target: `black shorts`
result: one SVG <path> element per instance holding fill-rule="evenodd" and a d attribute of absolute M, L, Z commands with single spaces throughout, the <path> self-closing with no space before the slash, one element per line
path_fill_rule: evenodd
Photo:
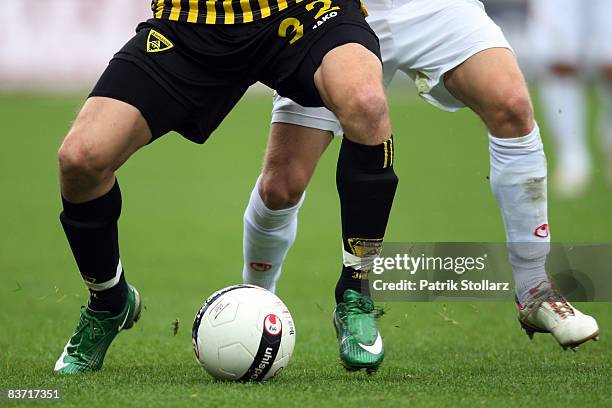
<path fill-rule="evenodd" d="M 288 97 L 305 106 L 324 106 L 314 84 L 314 74 L 326 53 L 334 48 L 347 43 L 359 43 L 380 57 L 378 39 L 366 22 L 357 0 L 317 0 L 295 4 L 288 9 L 252 23 L 231 25 L 207 25 L 152 19 L 139 25 L 135 36 L 115 55 L 90 95 L 108 97 L 126 102 L 138 108 L 147 121 L 154 140 L 173 129 L 195 143 L 203 143 L 218 126 L 252 84 L 259 81 L 276 90 L 280 95 Z"/>

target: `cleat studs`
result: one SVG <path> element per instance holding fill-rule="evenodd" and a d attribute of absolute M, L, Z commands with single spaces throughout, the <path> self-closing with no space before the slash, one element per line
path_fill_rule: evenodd
<path fill-rule="evenodd" d="M 577 346 L 575 346 L 571 348 L 573 352 L 577 352 L 579 351 L 579 347 Z"/>
<path fill-rule="evenodd" d="M 360 368 L 352 367 L 348 366 L 343 364 L 343 366 L 347 372 L 355 372 L 360 370 Z"/>
<path fill-rule="evenodd" d="M 599 341 L 599 336 L 595 336 L 593 339 L 593 341 Z"/>
<path fill-rule="evenodd" d="M 562 346 L 563 350 L 566 351 L 567 351 L 568 347 L 566 346 Z"/>

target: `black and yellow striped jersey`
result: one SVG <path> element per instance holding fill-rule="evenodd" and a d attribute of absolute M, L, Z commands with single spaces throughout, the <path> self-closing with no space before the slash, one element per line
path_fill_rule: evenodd
<path fill-rule="evenodd" d="M 304 0 L 153 0 L 151 5 L 155 18 L 193 23 L 208 24 L 235 24 L 248 23 L 268 17 L 276 12 L 284 10 L 295 4 L 302 2 Z"/>

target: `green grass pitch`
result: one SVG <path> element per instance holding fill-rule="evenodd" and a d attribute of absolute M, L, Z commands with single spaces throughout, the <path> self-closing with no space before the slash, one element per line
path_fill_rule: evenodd
<path fill-rule="evenodd" d="M 551 336 L 537 335 L 531 342 L 519 328 L 512 303 L 387 303 L 387 313 L 379 323 L 388 348 L 385 362 L 376 375 L 346 373 L 338 363 L 335 338 L 330 320 L 333 304 L 333 289 L 339 269 L 339 208 L 335 192 L 334 169 L 339 144 L 336 140 L 318 168 L 302 210 L 298 239 L 288 258 L 278 292 L 293 313 L 298 339 L 292 362 L 282 376 L 266 384 L 215 383 L 196 364 L 191 347 L 190 330 L 193 317 L 202 300 L 215 289 L 239 282 L 241 271 L 242 212 L 260 168 L 268 127 L 271 103 L 269 95 L 251 96 L 244 99 L 205 146 L 197 146 L 171 134 L 141 151 L 118 173 L 124 196 L 123 216 L 120 222 L 122 257 L 128 279 L 143 293 L 144 315 L 133 330 L 120 334 L 110 350 L 101 373 L 64 379 L 52 375 L 53 365 L 75 325 L 86 295 L 58 220 L 60 205 L 57 182 L 56 150 L 83 98 L 79 97 L 0 95 L 1 148 L 0 153 L 0 388 L 61 388 L 64 406 L 334 406 L 612 406 L 612 341 L 608 335 L 612 322 L 610 303 L 582 304 L 581 309 L 597 317 L 602 331 L 601 342 L 583 345 L 579 353 L 563 352 Z M 387 241 L 504 241 L 500 214 L 487 184 L 488 154 L 485 129 L 471 112 L 449 114 L 395 92 L 390 99 L 396 144 L 396 168 L 401 180 L 387 235 Z M 550 195 L 550 218 L 554 241 L 612 242 L 612 190 L 603 182 L 601 157 L 596 157 L 597 174 L 584 200 L 562 201 Z M 173 336 L 172 323 L 179 319 L 178 333 Z M 548 144 L 550 163 L 555 164 Z"/>

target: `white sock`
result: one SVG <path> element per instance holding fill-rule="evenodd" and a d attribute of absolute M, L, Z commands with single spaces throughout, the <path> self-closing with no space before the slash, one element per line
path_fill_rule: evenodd
<path fill-rule="evenodd" d="M 585 114 L 586 100 L 582 84 L 576 77 L 562 77 L 550 76 L 542 81 L 540 86 L 543 112 L 546 117 L 547 123 L 552 132 L 556 145 L 558 161 L 558 167 L 568 172 L 590 172 L 591 165 L 586 136 L 586 118 Z"/>
<path fill-rule="evenodd" d="M 599 84 L 600 91 L 600 95 L 602 102 L 602 106 L 599 115 L 599 131 L 601 135 L 601 143 L 609 165 L 612 170 L 612 83 L 608 80 L 600 80 L 604 83 Z M 612 171 L 609 178 L 612 182 Z"/>
<path fill-rule="evenodd" d="M 604 79 L 600 79 L 598 86 L 602 103 L 599 113 L 599 133 L 601 137 L 601 145 L 606 163 L 606 175 L 608 183 L 612 184 L 612 81 Z"/>
<path fill-rule="evenodd" d="M 276 290 L 276 283 L 280 277 L 282 265 L 289 250 L 295 239 L 297 231 L 297 219 L 298 211 L 304 201 L 304 195 L 298 204 L 291 208 L 280 210 L 272 210 L 267 208 L 260 196 L 259 191 L 260 179 L 258 179 L 252 192 L 244 217 L 243 253 L 244 257 L 243 282 L 260 286 L 272 292 Z"/>
<path fill-rule="evenodd" d="M 492 190 L 500 206 L 504 222 L 510 262 L 514 273 L 517 300 L 522 304 L 530 299 L 529 291 L 548 279 L 545 269 L 545 263 L 550 241 L 547 216 L 547 164 L 538 128 L 536 124 L 534 128 L 527 136 L 505 139 L 497 138 L 489 134 L 490 169 L 490 182 Z"/>

